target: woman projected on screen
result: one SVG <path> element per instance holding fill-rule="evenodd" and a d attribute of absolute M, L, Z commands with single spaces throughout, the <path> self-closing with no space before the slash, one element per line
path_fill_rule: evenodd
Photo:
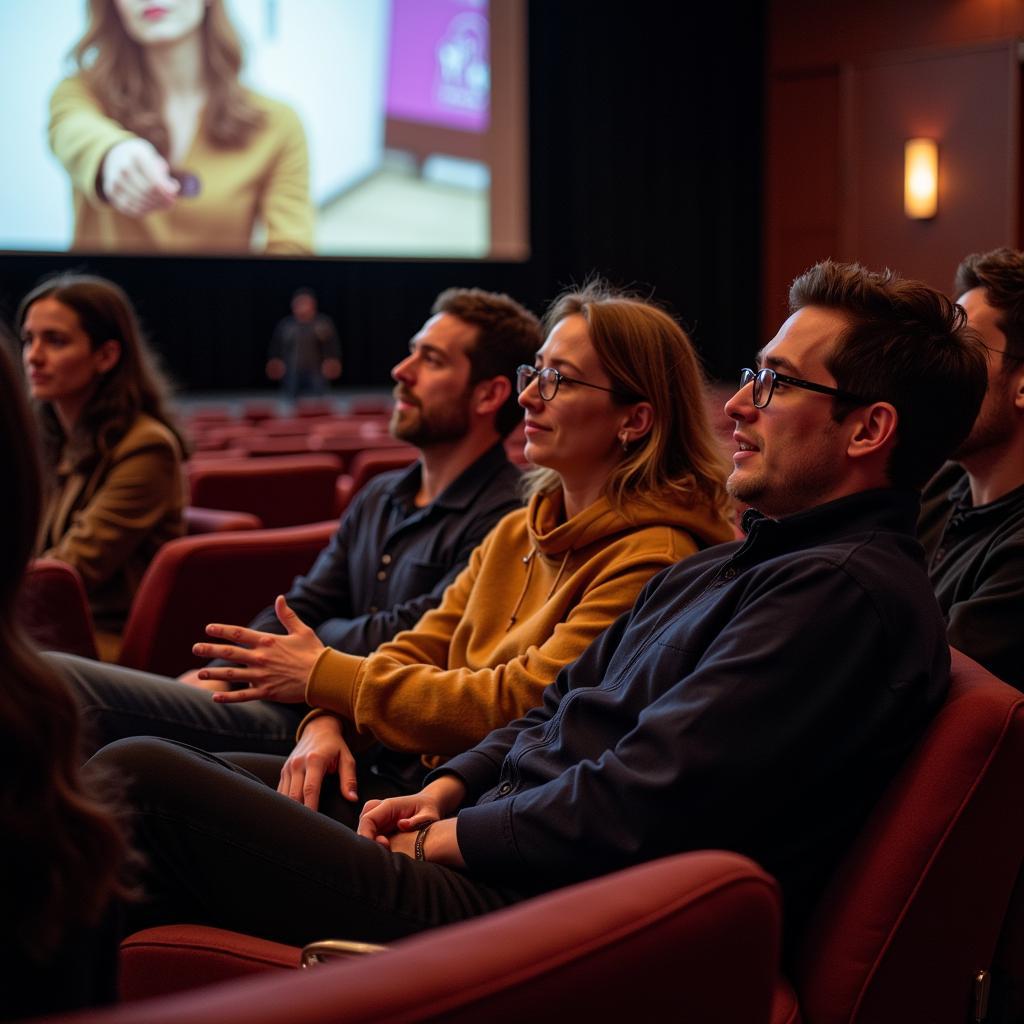
<path fill-rule="evenodd" d="M 71 177 L 75 220 L 73 248 L 96 251 L 244 252 L 256 248 L 269 253 L 306 253 L 312 250 L 313 223 L 306 138 L 301 123 L 292 108 L 244 88 L 238 80 L 243 52 L 221 0 L 89 0 L 89 25 L 71 53 L 79 71 L 59 84 L 50 99 L 49 145 Z"/>

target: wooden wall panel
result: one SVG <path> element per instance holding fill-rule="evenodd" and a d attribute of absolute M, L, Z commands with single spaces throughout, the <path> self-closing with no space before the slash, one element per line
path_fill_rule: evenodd
<path fill-rule="evenodd" d="M 1024 3 L 1017 0 L 859 0 L 854 4 L 823 4 L 818 0 L 772 0 L 769 6 L 766 94 L 762 329 L 769 338 L 785 312 L 784 290 L 793 275 L 824 255 L 890 265 L 947 289 L 958 258 L 968 251 L 1000 244 L 1021 244 L 1024 222 L 1021 206 L 1021 78 L 1016 58 L 1017 39 L 1024 36 Z M 902 140 L 917 132 L 940 137 L 940 214 L 933 223 L 912 224 L 903 217 L 900 199 Z"/>
<path fill-rule="evenodd" d="M 813 72 L 778 77 L 770 93 L 765 167 L 766 179 L 764 223 L 766 257 L 763 278 L 762 344 L 771 338 L 787 313 L 789 286 L 795 276 L 811 264 L 837 253 L 840 236 L 840 76 L 837 68 L 826 68 Z"/>
<path fill-rule="evenodd" d="M 852 70 L 847 160 L 849 183 L 842 200 L 844 222 L 840 248 L 873 268 L 887 265 L 942 290 L 949 289 L 956 265 L 965 253 L 1018 243 L 1018 66 L 1016 42 L 1004 42 L 977 48 L 894 58 L 858 65 Z M 914 222 L 903 215 L 903 144 L 907 137 L 926 136 L 939 141 L 939 203 L 935 219 Z"/>

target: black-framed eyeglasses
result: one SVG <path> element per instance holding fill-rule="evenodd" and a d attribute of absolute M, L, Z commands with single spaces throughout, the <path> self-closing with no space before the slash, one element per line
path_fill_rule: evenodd
<path fill-rule="evenodd" d="M 774 393 L 776 383 L 780 382 L 784 384 L 854 402 L 860 405 L 868 404 L 870 400 L 840 389 L 781 374 L 768 366 L 757 371 L 749 368 L 742 369 L 740 375 L 740 389 L 753 382 L 752 399 L 755 408 L 764 408 L 768 406 Z"/>
<path fill-rule="evenodd" d="M 554 367 L 548 367 L 541 369 L 524 364 L 518 367 L 516 378 L 517 393 L 522 394 L 534 379 L 538 385 L 538 393 L 543 401 L 551 401 L 557 393 L 560 385 L 563 381 L 569 383 L 580 385 L 618 395 L 622 394 L 612 388 L 605 387 L 567 376 Z"/>

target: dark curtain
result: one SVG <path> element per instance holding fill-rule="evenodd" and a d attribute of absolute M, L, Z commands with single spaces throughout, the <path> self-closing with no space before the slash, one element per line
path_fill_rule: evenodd
<path fill-rule="evenodd" d="M 730 378 L 766 340 L 757 337 L 760 235 L 761 147 L 764 17 L 759 2 L 698 5 L 665 0 L 529 0 L 529 178 L 532 258 L 523 263 L 267 260 L 0 256 L 0 302 L 10 318 L 20 298 L 40 277 L 59 269 L 84 269 L 116 279 L 134 297 L 152 340 L 180 386 L 201 391 L 259 388 L 268 338 L 296 286 L 310 285 L 338 324 L 346 352 L 346 386 L 382 387 L 439 290 L 455 283 L 507 291 L 539 312 L 562 287 L 595 272 L 661 300 L 691 330 L 711 375 Z"/>

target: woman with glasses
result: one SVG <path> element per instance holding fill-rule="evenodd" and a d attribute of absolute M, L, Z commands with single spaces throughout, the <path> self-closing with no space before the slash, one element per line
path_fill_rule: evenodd
<path fill-rule="evenodd" d="M 240 778 L 250 798 L 252 777 L 238 774 L 237 764 L 290 798 L 353 826 L 361 800 L 408 791 L 422 779 L 422 769 L 400 777 L 390 771 L 389 751 L 420 754 L 429 767 L 460 751 L 539 704 L 544 687 L 621 613 L 631 607 L 641 587 L 658 571 L 708 545 L 732 538 L 722 463 L 705 415 L 700 368 L 688 338 L 671 318 L 650 304 L 593 286 L 557 299 L 546 319 L 547 337 L 533 365 L 519 368 L 519 400 L 526 413 L 525 455 L 535 468 L 525 476 L 528 506 L 505 517 L 486 538 L 436 609 L 366 658 L 327 648 L 278 598 L 278 613 L 288 632 L 279 637 L 230 626 L 210 626 L 212 641 L 195 647 L 200 656 L 226 658 L 237 667 L 204 669 L 205 676 L 243 687 L 212 696 L 221 703 L 260 699 L 309 703 L 314 709 L 301 726 L 299 744 L 287 761 L 267 755 L 234 754 L 228 763 L 153 739 L 123 741 L 107 749 L 137 778 L 168 754 L 182 762 L 172 776 L 193 792 L 216 793 L 212 803 L 243 798 L 231 788 Z M 276 815 L 295 813 L 289 801 L 278 801 L 265 787 L 258 848 L 291 827 Z M 324 775 L 336 773 L 340 782 L 320 791 Z"/>

